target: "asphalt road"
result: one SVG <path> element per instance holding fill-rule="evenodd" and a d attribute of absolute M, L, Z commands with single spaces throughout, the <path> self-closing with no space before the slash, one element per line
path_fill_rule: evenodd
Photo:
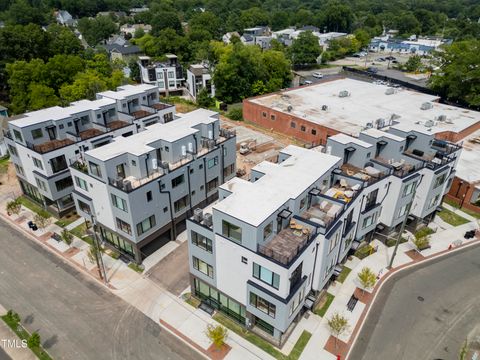
<path fill-rule="evenodd" d="M 0 221 L 0 304 L 19 313 L 28 330 L 39 331 L 43 344 L 55 359 L 97 359 L 166 359 L 170 360 L 201 359 L 199 355 L 183 343 L 159 327 L 156 323 L 134 308 L 71 267 L 63 261 Z"/>
<path fill-rule="evenodd" d="M 354 360 L 375 360 L 379 359 L 400 360 L 443 360 L 458 359 L 459 351 L 468 334 L 480 323 L 480 247 L 476 246 L 457 253 L 400 273 L 384 285 L 372 308 L 349 359 Z"/>

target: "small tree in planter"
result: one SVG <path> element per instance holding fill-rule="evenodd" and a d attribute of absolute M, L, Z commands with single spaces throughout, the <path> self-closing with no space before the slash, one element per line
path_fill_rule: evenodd
<path fill-rule="evenodd" d="M 366 290 L 364 289 L 369 289 L 373 288 L 376 282 L 376 276 L 370 268 L 366 267 L 364 267 L 358 274 L 358 278 L 364 291 Z"/>
<path fill-rule="evenodd" d="M 36 214 L 34 217 L 34 223 L 42 230 L 44 230 L 51 222 L 51 218 L 46 216 L 42 214 Z"/>
<path fill-rule="evenodd" d="M 20 201 L 16 200 L 15 200 L 8 202 L 6 206 L 6 210 L 9 215 L 12 214 L 18 215 L 20 213 L 21 209 L 21 205 Z"/>
<path fill-rule="evenodd" d="M 29 349 L 38 348 L 40 345 L 41 341 L 40 334 L 39 336 L 38 332 L 33 332 L 27 340 L 27 345 Z"/>
<path fill-rule="evenodd" d="M 418 251 L 421 251 L 430 247 L 430 237 L 428 236 L 424 236 L 422 237 L 414 237 L 414 239 L 412 240 Z"/>
<path fill-rule="evenodd" d="M 68 245 L 70 245 L 72 242 L 73 238 L 73 234 L 67 230 L 65 229 L 64 229 L 61 234 L 62 240 Z"/>
<path fill-rule="evenodd" d="M 228 336 L 228 330 L 224 327 L 220 325 L 216 326 L 212 324 L 208 324 L 205 333 L 206 335 L 213 344 L 219 349 L 223 346 Z"/>
<path fill-rule="evenodd" d="M 330 331 L 335 338 L 335 348 L 337 348 L 337 341 L 338 337 L 342 334 L 349 328 L 348 319 L 342 315 L 338 313 L 334 313 L 328 320 L 328 324 Z"/>

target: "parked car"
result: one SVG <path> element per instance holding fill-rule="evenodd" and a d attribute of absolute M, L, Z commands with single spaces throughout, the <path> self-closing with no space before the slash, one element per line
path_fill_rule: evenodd
<path fill-rule="evenodd" d="M 379 57 L 381 58 L 377 58 L 375 61 L 383 62 L 386 61 L 385 58 Z"/>
<path fill-rule="evenodd" d="M 312 84 L 312 81 L 308 80 L 303 81 L 303 84 L 301 85 L 308 85 Z"/>
<path fill-rule="evenodd" d="M 378 73 L 378 68 L 374 67 L 368 67 L 367 70 L 367 72 L 373 73 L 374 74 Z"/>
<path fill-rule="evenodd" d="M 318 78 L 319 79 L 323 78 L 323 74 L 320 72 L 313 72 L 312 75 L 314 78 Z"/>
<path fill-rule="evenodd" d="M 395 60 L 397 59 L 393 56 L 386 56 L 385 59 L 388 60 Z"/>

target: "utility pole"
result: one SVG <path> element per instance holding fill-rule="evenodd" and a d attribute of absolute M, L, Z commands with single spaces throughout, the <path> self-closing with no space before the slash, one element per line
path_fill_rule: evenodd
<path fill-rule="evenodd" d="M 416 184 L 413 192 L 412 201 L 408 207 L 406 212 L 405 217 L 402 223 L 401 228 L 398 234 L 395 245 L 389 264 L 387 268 L 388 270 L 392 269 L 393 264 L 401 239 L 403 233 L 405 229 L 409 214 L 415 200 L 416 195 L 416 191 L 421 182 L 423 178 L 423 174 L 422 176 L 417 184 Z"/>
<path fill-rule="evenodd" d="M 105 266 L 103 260 L 99 241 L 97 235 L 97 228 L 95 218 L 93 214 L 91 216 L 91 221 L 93 226 L 95 250 L 95 256 L 99 273 L 100 278 L 104 280 L 105 285 L 108 286 L 108 282 L 106 272 Z"/>

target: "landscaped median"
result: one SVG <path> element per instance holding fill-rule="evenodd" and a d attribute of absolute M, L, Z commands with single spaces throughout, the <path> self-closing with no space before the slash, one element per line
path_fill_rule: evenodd
<path fill-rule="evenodd" d="M 297 360 L 300 356 L 306 346 L 312 335 L 312 334 L 306 331 L 303 331 L 290 353 L 289 355 L 285 355 L 277 349 L 271 344 L 254 333 L 244 328 L 239 324 L 222 313 L 216 313 L 213 317 L 213 319 L 243 338 L 261 349 L 277 359 L 282 360 Z"/>
<path fill-rule="evenodd" d="M 35 332 L 30 334 L 22 325 L 20 321 L 20 316 L 16 313 L 10 310 L 4 315 L 0 317 L 7 325 L 20 339 L 24 341 L 31 350 L 39 359 L 44 360 L 52 360 L 51 356 L 44 350 L 41 344 L 39 333 Z"/>

